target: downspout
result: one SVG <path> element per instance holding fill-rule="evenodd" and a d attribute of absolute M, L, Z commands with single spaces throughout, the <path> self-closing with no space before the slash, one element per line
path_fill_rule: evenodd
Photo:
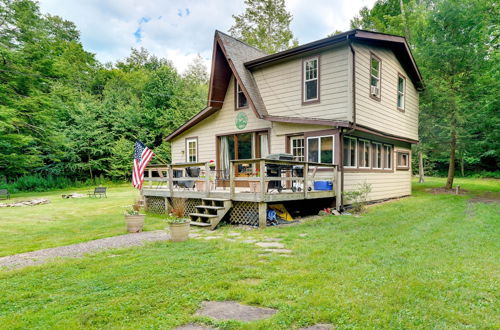
<path fill-rule="evenodd" d="M 346 37 L 352 56 L 352 75 L 351 79 L 352 87 L 352 125 L 351 129 L 345 132 L 349 134 L 356 130 L 356 94 L 355 90 L 356 86 L 355 76 L 356 78 L 355 61 L 355 57 L 356 53 L 352 45 L 352 41 L 349 35 Z M 343 155 L 343 129 L 341 129 L 339 134 L 340 138 L 340 148 L 341 148 L 340 152 L 341 158 L 340 156 L 341 179 L 341 207 L 343 208 L 344 202 L 343 204 L 344 181 Z"/>

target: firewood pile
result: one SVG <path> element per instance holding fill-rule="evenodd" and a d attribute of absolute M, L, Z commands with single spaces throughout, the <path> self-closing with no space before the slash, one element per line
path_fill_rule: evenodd
<path fill-rule="evenodd" d="M 41 198 L 43 199 L 36 199 L 24 201 L 20 201 L 11 203 L 0 203 L 0 208 L 5 207 L 16 207 L 33 206 L 37 205 L 46 204 L 50 203 L 50 200 Z"/>

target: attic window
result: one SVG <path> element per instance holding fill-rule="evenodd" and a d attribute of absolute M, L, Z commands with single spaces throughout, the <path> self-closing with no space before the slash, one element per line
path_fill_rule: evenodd
<path fill-rule="evenodd" d="M 238 83 L 236 81 L 236 109 L 239 109 L 246 108 L 248 105 L 247 99 L 243 91 Z"/>
<path fill-rule="evenodd" d="M 303 101 L 304 103 L 316 101 L 319 101 L 319 57 L 315 57 L 304 60 L 303 65 Z"/>

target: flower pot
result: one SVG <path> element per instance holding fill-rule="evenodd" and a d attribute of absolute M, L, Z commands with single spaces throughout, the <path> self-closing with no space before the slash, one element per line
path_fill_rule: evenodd
<path fill-rule="evenodd" d="M 249 183 L 250 192 L 257 193 L 261 192 L 261 185 L 260 180 L 258 181 L 248 181 Z M 267 191 L 268 183 L 270 182 L 266 182 L 265 181 L 264 186 L 265 191 Z"/>
<path fill-rule="evenodd" d="M 206 182 L 204 181 L 195 181 L 195 184 L 196 190 L 201 192 L 205 191 L 205 186 Z"/>
<path fill-rule="evenodd" d="M 170 234 L 170 240 L 174 242 L 178 242 L 185 241 L 188 239 L 190 224 L 188 220 L 187 222 L 181 223 L 173 223 L 169 224 Z"/>
<path fill-rule="evenodd" d="M 127 227 L 127 231 L 130 233 L 134 233 L 141 232 L 143 228 L 144 224 L 145 215 L 144 214 L 141 214 L 137 215 L 125 215 L 125 219 Z"/>

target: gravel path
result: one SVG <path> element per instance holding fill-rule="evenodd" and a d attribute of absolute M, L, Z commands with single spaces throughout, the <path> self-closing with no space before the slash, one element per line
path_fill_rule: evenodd
<path fill-rule="evenodd" d="M 75 244 L 45 249 L 3 257 L 0 257 L 0 269 L 4 267 L 11 268 L 21 268 L 44 263 L 54 258 L 63 257 L 71 257 L 75 258 L 84 256 L 85 254 L 109 249 L 143 245 L 146 242 L 161 241 L 168 240 L 169 236 L 167 232 L 163 230 L 151 231 L 124 235 L 106 238 Z"/>

